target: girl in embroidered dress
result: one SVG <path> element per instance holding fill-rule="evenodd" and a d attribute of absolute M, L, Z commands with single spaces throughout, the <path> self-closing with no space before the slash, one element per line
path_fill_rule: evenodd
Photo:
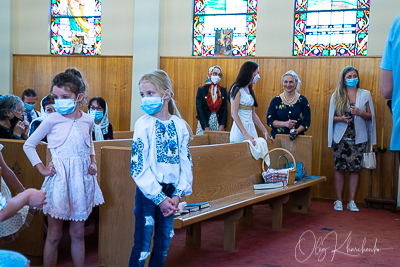
<path fill-rule="evenodd" d="M 154 244 L 149 266 L 163 266 L 173 233 L 173 226 L 174 214 L 178 209 L 178 205 L 183 196 L 192 194 L 192 182 L 193 178 L 191 156 L 189 150 L 189 140 L 192 135 L 190 128 L 180 115 L 176 107 L 173 97 L 172 85 L 167 73 L 161 70 L 157 70 L 143 76 L 139 82 L 139 91 L 142 98 L 141 108 L 147 113 L 136 121 L 133 139 L 131 158 L 131 174 L 137 186 L 135 200 L 135 224 L 134 245 L 132 249 L 129 266 L 144 266 L 146 258 L 150 255 L 151 236 L 155 225 Z"/>
<path fill-rule="evenodd" d="M 48 229 L 44 252 L 44 267 L 51 266 L 56 266 L 58 245 L 62 234 L 63 220 L 70 220 L 71 251 L 74 267 L 84 266 L 85 253 L 84 236 L 84 224 L 94 206 L 104 203 L 103 196 L 98 184 L 96 175 L 97 171 L 94 147 L 91 136 L 94 122 L 92 118 L 79 109 L 84 99 L 86 86 L 81 73 L 76 69 L 67 69 L 66 71 L 55 76 L 52 81 L 51 92 L 55 99 L 54 109 L 57 111 L 46 117 L 34 133 L 29 137 L 24 146 L 24 150 L 32 164 L 42 175 L 46 176 L 41 189 L 47 193 L 47 204 L 43 208 L 43 212 L 48 215 Z M 44 166 L 35 149 L 37 144 L 47 135 L 48 144 L 52 157 L 52 161 L 48 167 Z"/>
<path fill-rule="evenodd" d="M 219 83 L 222 77 L 222 71 L 220 66 L 216 65 L 209 68 L 207 77 L 206 84 L 198 88 L 196 99 L 196 106 L 198 123 L 196 133 L 196 135 L 203 135 L 205 130 L 217 131 L 223 131 L 227 122 L 227 95 L 226 88 L 220 86 Z"/>
<path fill-rule="evenodd" d="M 230 134 L 230 142 L 242 142 L 245 140 L 250 140 L 254 146 L 255 144 L 255 140 L 258 136 L 255 126 L 255 123 L 263 133 L 266 140 L 273 140 L 269 135 L 267 130 L 255 112 L 255 108 L 258 106 L 252 86 L 260 79 L 258 64 L 252 61 L 247 61 L 242 66 L 235 82 L 231 87 L 229 94 L 230 94 L 231 110 L 231 115 L 234 121 Z"/>

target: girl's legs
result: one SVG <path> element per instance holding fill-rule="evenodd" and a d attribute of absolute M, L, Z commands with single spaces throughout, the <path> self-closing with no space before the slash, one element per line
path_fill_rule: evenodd
<path fill-rule="evenodd" d="M 59 219 L 52 218 L 51 216 L 47 216 L 48 222 L 48 226 L 47 235 L 45 243 L 43 259 L 44 265 L 44 267 L 52 267 L 56 266 L 58 254 L 58 245 L 62 235 L 63 221 Z"/>
<path fill-rule="evenodd" d="M 69 231 L 71 239 L 71 255 L 73 260 L 74 266 L 75 267 L 84 267 L 85 255 L 84 230 L 84 227 L 85 221 L 70 221 L 70 226 Z"/>
<path fill-rule="evenodd" d="M 335 189 L 337 197 L 337 200 L 342 201 L 342 194 L 344 182 L 344 171 L 342 170 L 335 170 Z"/>
<path fill-rule="evenodd" d="M 153 202 L 145 197 L 138 187 L 136 191 L 135 202 L 135 206 L 134 210 L 135 218 L 134 246 L 133 246 L 131 254 L 129 263 L 129 267 L 144 266 L 146 258 L 150 256 L 150 252 L 151 238 L 155 222 L 156 209 L 160 209 Z"/>
<path fill-rule="evenodd" d="M 155 228 L 154 243 L 152 255 L 150 259 L 149 267 L 154 267 L 163 266 L 166 258 L 172 236 L 174 235 L 173 227 L 174 215 L 171 215 L 167 217 L 164 217 L 160 209 L 157 206 L 157 218 Z"/>
<path fill-rule="evenodd" d="M 358 185 L 359 176 L 359 172 L 357 171 L 350 171 L 349 176 L 349 201 L 354 200 Z"/>

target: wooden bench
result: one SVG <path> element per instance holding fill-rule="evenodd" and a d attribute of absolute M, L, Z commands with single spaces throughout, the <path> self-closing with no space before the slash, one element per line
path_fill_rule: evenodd
<path fill-rule="evenodd" d="M 25 141 L 21 140 L 5 139 L 0 139 L 0 142 L 4 147 L 1 152 L 7 165 L 11 168 L 25 188 L 33 188 L 40 189 L 43 183 L 44 178 L 37 170 L 33 168 L 29 160 L 23 150 L 23 145 Z M 20 252 L 21 253 L 31 260 L 31 265 L 42 265 L 44 242 L 44 216 L 41 211 L 38 215 L 36 215 L 28 228 L 19 233 L 18 238 L 14 241 L 1 245 L 0 244 L 0 249 L 6 249 Z M 46 162 L 47 145 L 40 143 L 37 147 L 37 151 L 43 162 Z M 13 188 L 9 186 L 14 196 L 15 194 Z"/>
<path fill-rule="evenodd" d="M 116 139 L 130 139 L 132 140 L 133 135 L 133 131 L 113 131 L 113 138 Z"/>
<path fill-rule="evenodd" d="M 273 207 L 273 229 L 280 229 L 282 225 L 283 204 L 287 203 L 287 209 L 292 211 L 307 212 L 310 205 L 310 187 L 325 180 L 325 176 L 318 179 L 300 181 L 295 185 L 281 189 L 263 190 L 253 191 L 253 183 L 261 183 L 261 160 L 253 160 L 247 143 L 228 144 L 190 147 L 193 161 L 194 180 L 193 185 L 193 194 L 184 199 L 188 202 L 198 202 L 207 201 L 211 203 L 211 208 L 175 218 L 174 228 L 187 227 L 187 245 L 194 245 L 199 246 L 201 242 L 201 222 L 210 219 L 224 221 L 224 249 L 231 251 L 235 249 L 235 222 L 244 215 L 242 222 L 251 225 L 251 206 L 260 203 L 271 203 Z M 133 211 L 135 204 L 134 199 L 136 186 L 129 173 L 131 148 L 111 147 L 102 147 L 101 170 L 103 176 L 112 177 L 114 179 L 101 179 L 101 186 L 105 199 L 105 204 L 100 207 L 99 248 L 99 266 L 127 266 L 133 244 L 134 226 L 135 219 Z M 281 140 L 277 139 L 276 143 L 269 148 L 282 146 Z M 272 162 L 278 157 L 279 153 L 271 155 Z M 294 142 L 302 143 L 303 138 L 298 138 Z M 303 154 L 296 150 L 294 155 Z M 309 142 L 311 137 L 305 137 Z M 121 228 L 121 222 L 125 224 Z"/>

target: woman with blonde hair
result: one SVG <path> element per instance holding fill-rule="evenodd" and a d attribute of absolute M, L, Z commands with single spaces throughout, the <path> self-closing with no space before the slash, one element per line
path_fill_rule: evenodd
<path fill-rule="evenodd" d="M 347 208 L 351 211 L 359 211 L 354 201 L 357 188 L 363 153 L 371 139 L 371 134 L 373 144 L 376 144 L 376 131 L 373 102 L 369 91 L 364 89 L 359 88 L 359 75 L 358 70 L 350 66 L 346 66 L 340 74 L 339 79 L 335 92 L 332 95 L 330 102 L 328 129 L 328 147 L 333 147 L 335 164 L 334 163 L 335 173 L 335 187 L 337 198 L 335 202 L 334 210 L 343 211 L 342 202 L 342 195 L 344 179 L 344 170 L 349 171 L 349 201 Z"/>

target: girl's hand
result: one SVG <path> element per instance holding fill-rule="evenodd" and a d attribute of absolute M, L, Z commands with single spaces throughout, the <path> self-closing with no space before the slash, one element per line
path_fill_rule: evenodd
<path fill-rule="evenodd" d="M 251 141 L 251 142 L 255 147 L 256 143 L 255 140 L 252 136 L 247 133 L 245 134 L 244 135 L 244 139 L 247 140 Z"/>
<path fill-rule="evenodd" d="M 47 204 L 46 199 L 46 192 L 40 190 L 36 190 L 36 189 L 31 188 L 26 190 L 26 194 L 28 195 L 28 205 L 31 207 L 35 208 L 39 208 L 39 209 L 43 208 L 43 205 Z"/>
<path fill-rule="evenodd" d="M 264 138 L 267 140 L 272 140 L 270 141 L 275 142 L 275 140 L 267 133 L 269 132 L 265 132 L 264 134 Z"/>
<path fill-rule="evenodd" d="M 88 173 L 91 175 L 95 175 L 97 172 L 97 167 L 96 163 L 93 163 L 89 165 Z"/>
<path fill-rule="evenodd" d="M 54 167 L 52 162 L 51 161 L 48 167 L 44 167 L 44 165 L 40 163 L 40 164 L 37 165 L 37 168 L 40 173 L 44 176 L 51 176 L 51 177 L 55 175 L 56 173 L 56 171 Z"/>
<path fill-rule="evenodd" d="M 292 129 L 294 126 L 295 128 L 295 126 L 297 122 L 296 120 L 290 120 L 286 122 L 287 126 L 286 127 L 290 129 Z"/>
<path fill-rule="evenodd" d="M 362 112 L 359 108 L 353 105 L 351 106 L 350 107 L 350 112 L 352 115 L 356 115 L 361 116 Z"/>
<path fill-rule="evenodd" d="M 171 204 L 176 208 L 178 208 L 178 206 L 180 202 L 180 198 L 177 196 L 173 196 L 171 200 Z"/>
<path fill-rule="evenodd" d="M 161 213 L 162 212 L 164 217 L 167 217 L 173 214 L 180 209 L 176 208 L 173 204 L 175 204 L 171 198 L 167 197 L 166 199 L 159 204 L 159 208 L 161 209 Z"/>

